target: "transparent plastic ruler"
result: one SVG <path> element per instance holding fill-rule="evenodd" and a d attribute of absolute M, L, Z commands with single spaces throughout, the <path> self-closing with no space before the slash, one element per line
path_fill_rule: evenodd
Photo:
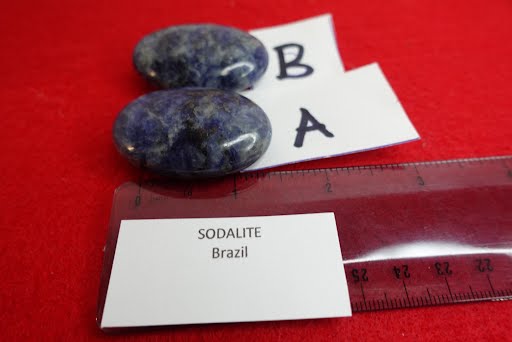
<path fill-rule="evenodd" d="M 357 312 L 492 300 L 512 300 L 512 156 L 499 157 L 328 169 L 281 172 L 260 172 L 241 174 L 218 180 L 188 181 L 145 180 L 138 183 L 126 183 L 117 189 L 114 199 L 100 292 L 98 318 L 101 316 L 119 229 L 120 221 L 126 219 L 258 216 L 322 212 L 335 212 L 353 312 Z"/>

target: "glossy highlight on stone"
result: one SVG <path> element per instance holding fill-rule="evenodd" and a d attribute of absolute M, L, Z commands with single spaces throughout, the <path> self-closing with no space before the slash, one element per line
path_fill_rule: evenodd
<path fill-rule="evenodd" d="M 189 87 L 204 87 L 235 90 L 243 90 L 252 86 L 264 73 L 268 64 L 268 55 L 266 49 L 259 40 L 245 32 L 234 28 L 212 24 L 188 25 L 173 26 L 153 33 L 146 36 L 138 43 L 134 51 L 133 60 L 136 68 L 142 75 L 153 83 L 164 88 Z"/>
<path fill-rule="evenodd" d="M 156 91 L 142 96 L 132 102 L 121 111 L 115 121 L 113 131 L 115 145 L 121 154 L 134 164 L 160 174 L 182 178 L 204 178 L 221 176 L 239 171 L 249 166 L 259 159 L 269 146 L 271 135 L 271 124 L 262 109 L 248 99 L 234 92 L 208 88 L 184 88 L 180 89 Z"/>

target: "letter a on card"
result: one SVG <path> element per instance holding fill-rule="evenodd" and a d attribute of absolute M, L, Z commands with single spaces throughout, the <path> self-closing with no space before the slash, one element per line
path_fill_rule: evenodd
<path fill-rule="evenodd" d="M 311 115 L 308 110 L 304 108 L 300 108 L 301 112 L 301 121 L 299 127 L 296 129 L 297 133 L 295 140 L 294 146 L 299 148 L 303 146 L 304 140 L 306 133 L 317 130 L 327 137 L 334 137 L 334 135 L 326 129 L 326 125 L 322 124 Z M 311 123 L 311 125 L 308 124 Z"/>

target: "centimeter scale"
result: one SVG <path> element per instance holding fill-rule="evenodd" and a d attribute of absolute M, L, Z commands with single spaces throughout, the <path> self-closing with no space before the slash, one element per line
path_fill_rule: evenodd
<path fill-rule="evenodd" d="M 299 171 L 245 173 L 218 180 L 185 182 L 181 181 L 142 181 L 138 183 L 127 183 L 117 189 L 114 199 L 99 302 L 99 318 L 103 307 L 114 255 L 120 221 L 126 219 L 260 216 L 323 212 L 335 212 L 353 312 L 358 312 L 492 300 L 512 300 L 512 156 L 500 157 Z"/>

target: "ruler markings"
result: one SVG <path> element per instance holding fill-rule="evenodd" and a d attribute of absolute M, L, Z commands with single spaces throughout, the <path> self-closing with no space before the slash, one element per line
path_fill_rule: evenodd
<path fill-rule="evenodd" d="M 378 177 L 374 180 L 368 180 L 369 188 L 375 185 L 379 186 L 393 182 L 397 184 L 411 186 L 411 176 L 416 177 L 416 183 L 422 186 L 423 179 L 427 180 L 426 184 L 435 184 L 442 174 L 442 167 L 457 169 L 451 173 L 458 172 L 463 176 L 468 174 L 474 178 L 469 178 L 471 182 L 487 179 L 497 179 L 499 183 L 493 183 L 504 187 L 508 186 L 507 177 L 512 177 L 512 172 L 507 163 L 511 160 L 512 156 L 500 156 L 502 157 L 478 158 L 470 158 L 458 160 L 423 162 L 361 166 L 353 166 L 341 168 L 332 168 L 304 170 L 246 173 L 234 176 L 232 182 L 232 198 L 241 200 L 245 198 L 245 194 L 255 182 L 246 184 L 242 182 L 254 182 L 264 180 L 269 183 L 271 190 L 276 182 L 278 187 L 281 182 L 281 187 L 287 189 L 298 187 L 289 192 L 296 198 L 303 198 L 307 200 L 309 194 L 300 183 L 307 184 L 311 183 L 294 180 L 295 176 L 302 176 L 301 179 L 323 173 L 325 177 L 320 177 L 318 181 L 328 183 L 323 186 L 325 191 L 339 185 L 336 176 L 351 176 L 351 180 L 346 183 L 352 185 L 360 181 L 365 185 L 363 176 Z M 359 285 L 362 298 L 357 296 L 351 296 L 351 305 L 355 311 L 369 311 L 410 307 L 418 307 L 451 303 L 490 300 L 497 300 L 512 299 L 512 291 L 510 287 L 510 277 L 506 278 L 509 273 L 504 268 L 498 268 L 499 264 L 493 254 L 492 261 L 494 272 L 490 273 L 493 269 L 486 269 L 485 277 L 477 276 L 478 272 L 474 270 L 469 275 L 469 280 L 457 274 L 457 263 L 449 256 L 443 256 L 443 261 L 450 261 L 449 274 L 447 269 L 438 270 L 439 278 L 425 279 L 427 269 L 419 270 L 410 265 L 409 269 L 414 269 L 413 279 L 420 274 L 420 282 L 408 280 L 407 285 L 403 278 L 404 274 L 401 274 L 402 286 L 396 283 L 396 277 L 394 286 L 391 280 L 379 283 L 380 279 L 370 276 L 370 281 L 363 284 L 362 280 Z M 143 174 L 141 174 L 138 181 L 136 193 L 129 198 L 133 211 L 133 200 L 134 196 L 138 212 L 152 203 L 163 203 L 166 199 L 166 195 L 152 195 L 156 193 L 150 191 L 144 192 L 143 182 L 144 184 Z M 177 186 L 183 195 L 181 198 L 188 200 L 201 196 L 204 192 L 195 190 L 195 183 L 180 183 L 170 182 L 170 186 Z M 428 194 L 432 191 L 427 186 L 421 190 L 408 187 L 414 192 L 410 194 Z M 325 201 L 329 200 L 321 194 L 314 194 L 314 199 L 311 203 L 319 203 L 318 199 Z M 408 264 L 407 260 L 398 256 L 394 262 Z M 333 199 L 342 198 L 346 201 L 347 199 L 336 194 L 330 194 Z M 492 164 L 496 165 L 496 174 L 490 173 Z M 399 231 L 392 231 L 400 239 L 401 235 Z M 510 216 L 506 216 L 503 222 L 510 222 Z M 385 183 L 380 183 L 379 176 L 384 177 Z M 229 193 L 229 187 L 226 183 L 225 193 Z M 474 173 L 476 169 L 481 169 L 483 173 Z M 382 241 L 393 241 L 386 236 Z M 369 260 L 369 265 L 376 265 L 373 260 Z M 344 216 L 336 212 L 337 219 Z M 288 192 L 275 188 L 285 195 Z M 506 265 L 511 265 L 509 256 Z M 274 178 L 279 174 L 279 182 Z M 372 172 L 381 169 L 381 173 Z M 511 188 L 505 188 L 501 191 L 507 191 Z M 365 202 L 362 202 L 362 208 L 365 208 Z M 340 190 L 345 190 L 342 183 Z M 462 256 L 469 259 L 475 257 Z M 462 285 L 466 291 L 460 290 Z M 508 279 L 504 285 L 503 279 Z M 297 193 L 297 189 L 304 193 Z M 501 192 L 501 199 L 505 193 Z M 147 197 L 151 201 L 144 201 Z M 482 260 L 489 260 L 482 256 Z M 456 171 L 460 168 L 464 171 Z M 340 206 L 343 210 L 346 206 Z M 340 239 L 345 238 L 341 234 Z M 490 274 L 494 275 L 491 280 Z M 404 207 L 408 205 L 405 201 Z M 393 207 L 391 202 L 389 208 Z M 366 237 L 360 235 L 361 239 Z M 396 210 L 401 208 L 392 208 Z M 379 294 L 375 293 L 377 289 Z M 417 292 L 421 290 L 421 294 Z"/>
<path fill-rule="evenodd" d="M 486 161 L 490 162 L 494 162 L 498 160 L 505 160 L 512 158 L 512 156 L 498 156 L 494 157 L 470 158 L 455 159 L 453 160 L 435 161 L 411 162 L 407 162 L 395 164 L 370 165 L 366 166 L 357 166 L 339 167 L 331 168 L 332 170 L 341 171 L 345 171 L 350 168 L 354 169 L 354 167 L 373 169 L 380 169 L 382 172 L 386 168 L 398 167 L 400 169 L 406 166 L 412 166 L 419 167 L 424 166 L 428 167 L 434 165 L 444 164 L 448 165 L 453 164 L 464 164 L 477 163 L 481 164 Z M 269 173 L 301 172 L 301 170 L 297 170 L 293 171 L 273 171 Z M 325 169 L 320 169 L 315 169 L 306 170 L 315 173 Z"/>
<path fill-rule="evenodd" d="M 366 307 L 366 299 L 363 286 L 363 284 L 361 281 L 360 286 L 361 292 L 362 294 L 365 307 Z"/>
<path fill-rule="evenodd" d="M 453 301 L 453 297 L 451 289 L 449 285 L 447 277 L 444 278 L 449 292 L 451 298 Z"/>
<path fill-rule="evenodd" d="M 487 274 L 487 280 L 489 283 L 489 285 L 491 288 L 493 295 L 496 295 L 496 291 L 494 291 L 494 286 L 492 286 L 491 280 L 491 276 L 490 278 L 489 274 Z"/>
<path fill-rule="evenodd" d="M 429 297 L 430 304 L 432 304 L 432 297 L 429 289 L 428 288 L 426 289 Z"/>
<path fill-rule="evenodd" d="M 138 190 L 137 194 L 135 198 L 135 207 L 137 207 L 141 205 L 142 195 L 141 197 L 143 179 L 144 173 L 144 169 L 141 169 L 140 171 L 138 183 Z"/>
<path fill-rule="evenodd" d="M 233 195 L 236 200 L 237 198 L 237 185 L 236 178 L 237 180 L 236 174 L 233 178 Z"/>
<path fill-rule="evenodd" d="M 403 286 L 406 294 L 407 300 L 410 306 L 411 301 L 410 303 L 410 301 L 409 294 L 407 290 L 406 283 L 405 285 L 405 280 L 403 280 Z"/>

